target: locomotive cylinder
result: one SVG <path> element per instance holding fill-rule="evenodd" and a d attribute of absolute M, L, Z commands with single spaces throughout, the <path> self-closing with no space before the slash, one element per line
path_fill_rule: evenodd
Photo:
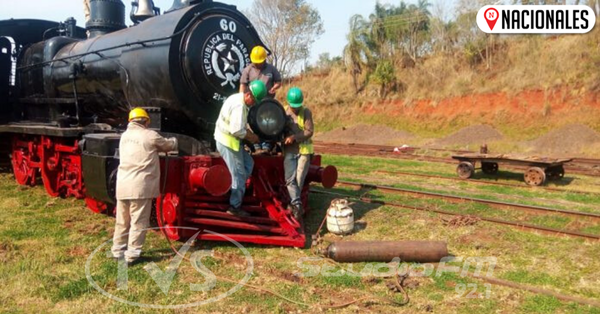
<path fill-rule="evenodd" d="M 418 262 L 422 263 L 431 262 L 438 262 L 444 257 L 448 256 L 447 244 L 442 241 L 366 241 L 362 242 L 354 241 L 344 241 L 330 244 L 324 251 L 324 255 L 338 262 L 390 262 L 395 258 L 400 258 L 401 261 L 408 262 Z"/>

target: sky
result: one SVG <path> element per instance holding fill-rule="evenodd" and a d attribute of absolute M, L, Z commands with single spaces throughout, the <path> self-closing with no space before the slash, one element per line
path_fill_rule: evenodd
<path fill-rule="evenodd" d="M 366 17 L 373 12 L 377 0 L 306 0 L 318 10 L 324 25 L 325 33 L 318 38 L 313 45 L 311 51 L 310 63 L 315 63 L 321 53 L 328 52 L 331 57 L 340 56 L 346 43 L 346 34 L 348 33 L 350 17 L 356 14 L 361 14 Z M 84 26 L 83 7 L 83 0 L 38 0 L 28 1 L 0 0 L 0 20 L 12 18 L 26 18 L 43 19 L 55 21 L 63 21 L 69 17 L 74 17 L 77 21 L 78 26 Z M 221 0 L 220 2 L 236 5 L 241 10 L 248 9 L 254 0 Z M 168 10 L 172 5 L 174 0 L 154 0 L 154 4 L 162 10 Z M 131 0 L 123 0 L 126 6 L 127 25 L 131 24 L 129 17 Z M 379 0 L 380 3 L 399 4 L 401 0 Z"/>

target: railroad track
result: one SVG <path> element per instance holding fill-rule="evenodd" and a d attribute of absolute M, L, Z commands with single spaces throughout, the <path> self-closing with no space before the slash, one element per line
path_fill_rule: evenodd
<path fill-rule="evenodd" d="M 393 193 L 408 194 L 438 198 L 461 202 L 470 202 L 489 205 L 497 207 L 504 207 L 513 208 L 525 211 L 550 212 L 552 213 L 578 217 L 600 219 L 600 214 L 585 212 L 559 209 L 541 206 L 527 205 L 515 203 L 497 201 L 485 199 L 454 195 L 414 190 L 381 185 L 360 183 L 350 182 L 351 181 L 338 180 L 339 185 L 371 189 L 376 189 L 381 191 Z"/>
<path fill-rule="evenodd" d="M 597 193 L 585 191 L 564 189 L 544 186 L 533 186 L 521 184 L 513 184 L 500 182 L 488 181 L 472 180 L 468 180 L 467 182 L 476 184 L 485 185 L 489 185 L 504 186 L 518 188 L 532 189 L 536 189 L 559 192 L 566 192 L 571 193 L 592 195 Z M 376 170 L 375 172 L 393 175 L 412 176 L 418 177 L 429 178 L 441 179 L 451 181 L 465 182 L 466 180 L 455 177 L 450 177 L 439 175 L 434 175 L 414 173 L 410 172 L 396 171 L 390 171 Z"/>
<path fill-rule="evenodd" d="M 569 230 L 558 229 L 541 226 L 522 222 L 505 220 L 495 218 L 476 215 L 467 215 L 476 219 L 493 223 L 498 224 L 506 225 L 523 229 L 539 231 L 555 235 L 563 235 L 591 240 L 600 240 L 600 236 L 598 235 Z M 407 205 L 395 202 L 376 200 L 362 196 L 356 196 L 344 193 L 340 193 L 327 191 L 313 191 L 310 192 L 312 193 L 327 195 L 355 200 L 367 203 L 375 204 L 419 211 L 438 213 L 438 214 L 454 216 L 465 216 L 460 213 L 433 208 Z"/>
<path fill-rule="evenodd" d="M 394 153 L 394 146 L 377 145 L 369 144 L 341 143 L 335 143 L 315 141 L 314 145 L 317 150 L 322 153 L 357 156 L 364 156 L 410 160 L 414 160 L 445 163 L 452 164 L 457 164 L 457 161 L 448 157 L 440 157 L 414 153 L 421 149 L 425 150 L 449 152 L 458 154 L 463 153 L 472 153 L 472 151 L 462 150 L 455 150 L 432 148 L 427 148 L 411 147 Z M 590 176 L 600 176 L 600 159 L 582 158 L 577 157 L 563 166 L 568 173 L 572 173 Z M 503 168 L 524 170 L 526 167 L 511 165 L 507 165 Z"/>

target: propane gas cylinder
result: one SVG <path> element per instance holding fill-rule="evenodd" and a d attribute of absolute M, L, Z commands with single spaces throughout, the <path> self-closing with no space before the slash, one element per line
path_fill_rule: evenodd
<path fill-rule="evenodd" d="M 341 235 L 348 234 L 352 232 L 354 228 L 354 216 L 353 209 L 349 205 L 348 200 L 344 199 L 334 199 L 331 203 L 329 208 L 327 212 L 327 229 L 332 233 Z"/>

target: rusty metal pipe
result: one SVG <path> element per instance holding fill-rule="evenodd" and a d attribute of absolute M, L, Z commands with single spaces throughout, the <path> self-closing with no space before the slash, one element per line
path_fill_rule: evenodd
<path fill-rule="evenodd" d="M 390 262 L 396 257 L 405 262 L 419 262 L 423 263 L 430 262 L 439 262 L 441 258 L 448 256 L 447 243 L 442 241 L 348 241 L 331 243 L 324 251 L 324 255 L 332 259 L 337 262 Z"/>

